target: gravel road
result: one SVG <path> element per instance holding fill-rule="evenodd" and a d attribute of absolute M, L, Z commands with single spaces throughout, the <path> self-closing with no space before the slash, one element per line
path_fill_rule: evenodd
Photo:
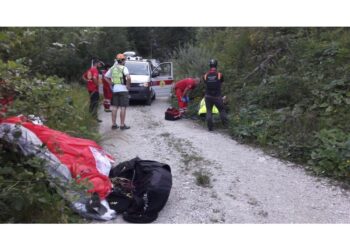
<path fill-rule="evenodd" d="M 267 155 L 260 150 L 239 144 L 224 133 L 216 131 L 208 132 L 206 128 L 190 120 L 164 121 L 164 112 L 169 105 L 166 98 L 157 98 L 151 106 L 131 105 L 127 111 L 126 124 L 130 125 L 131 129 L 125 131 L 117 130 L 111 130 L 111 114 L 100 111 L 103 122 L 98 129 L 103 137 L 102 146 L 117 159 L 117 163 L 131 159 L 137 156 L 143 159 L 154 160 L 166 163 L 171 166 L 173 177 L 173 187 L 168 201 L 155 223 L 169 224 L 220 223 L 232 224 L 237 223 L 252 223 L 256 224 L 271 223 L 350 223 L 350 202 L 349 191 L 333 185 L 328 180 L 308 175 L 303 169 L 291 163 L 286 163 Z M 203 181 L 210 179 L 210 185 L 198 185 L 196 176 L 200 176 Z M 120 215 L 118 218 L 107 223 L 125 223 Z"/>

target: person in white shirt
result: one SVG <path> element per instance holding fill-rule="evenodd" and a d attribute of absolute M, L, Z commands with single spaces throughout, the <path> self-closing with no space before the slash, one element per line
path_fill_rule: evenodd
<path fill-rule="evenodd" d="M 125 124 L 126 113 L 126 109 L 129 105 L 129 93 L 128 91 L 130 87 L 131 80 L 129 72 L 125 64 L 125 58 L 124 54 L 117 54 L 116 58 L 117 62 L 109 69 L 105 75 L 106 80 L 112 85 L 112 90 L 113 94 L 111 103 L 112 117 L 112 129 L 118 129 L 119 127 L 117 124 L 117 112 L 120 107 L 120 130 L 130 129 L 130 127 Z"/>

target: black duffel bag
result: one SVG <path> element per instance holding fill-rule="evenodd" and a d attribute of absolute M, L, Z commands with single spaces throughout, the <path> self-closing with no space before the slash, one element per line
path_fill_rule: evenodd
<path fill-rule="evenodd" d="M 135 223 L 149 223 L 157 219 L 159 211 L 161 211 L 165 205 L 168 199 L 172 185 L 172 178 L 170 166 L 166 164 L 155 161 L 147 160 L 142 160 L 137 157 L 131 160 L 123 162 L 119 164 L 111 170 L 109 176 L 115 187 L 112 193 L 107 198 L 112 209 L 114 209 L 114 205 L 117 205 L 115 209 L 118 212 L 123 212 L 123 218 L 127 221 Z"/>

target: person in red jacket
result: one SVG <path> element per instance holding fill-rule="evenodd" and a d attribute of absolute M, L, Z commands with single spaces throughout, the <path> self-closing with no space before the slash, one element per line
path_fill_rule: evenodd
<path fill-rule="evenodd" d="M 108 70 L 109 70 L 110 66 L 111 65 L 107 64 L 106 63 L 105 68 L 102 72 L 102 78 L 103 88 L 104 100 L 103 104 L 104 106 L 104 111 L 107 112 L 111 112 L 110 108 L 111 104 L 112 95 L 113 95 L 112 91 L 112 87 L 109 83 L 105 78 L 105 75 Z"/>
<path fill-rule="evenodd" d="M 179 110 L 181 114 L 184 114 L 187 110 L 187 108 L 189 100 L 188 93 L 192 90 L 199 84 L 200 80 L 199 78 L 186 78 L 179 81 L 175 84 L 175 92 L 176 98 L 177 96 Z"/>
<path fill-rule="evenodd" d="M 101 62 L 97 60 L 95 60 L 92 67 L 88 70 L 82 76 L 83 80 L 87 82 L 87 89 L 89 93 L 90 97 L 90 100 L 89 111 L 92 115 L 98 122 L 103 122 L 97 117 L 97 113 L 99 98 L 99 81 L 98 83 L 99 78 L 99 74 L 98 67 L 99 67 L 103 66 Z"/>

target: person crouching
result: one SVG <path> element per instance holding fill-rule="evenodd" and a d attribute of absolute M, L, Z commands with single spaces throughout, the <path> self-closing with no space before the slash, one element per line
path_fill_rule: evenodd
<path fill-rule="evenodd" d="M 199 84 L 200 80 L 199 78 L 186 78 L 179 81 L 175 84 L 175 94 L 177 98 L 179 110 L 182 116 L 187 110 L 188 103 L 189 101 L 189 97 L 188 95 L 191 90 L 192 90 Z"/>

